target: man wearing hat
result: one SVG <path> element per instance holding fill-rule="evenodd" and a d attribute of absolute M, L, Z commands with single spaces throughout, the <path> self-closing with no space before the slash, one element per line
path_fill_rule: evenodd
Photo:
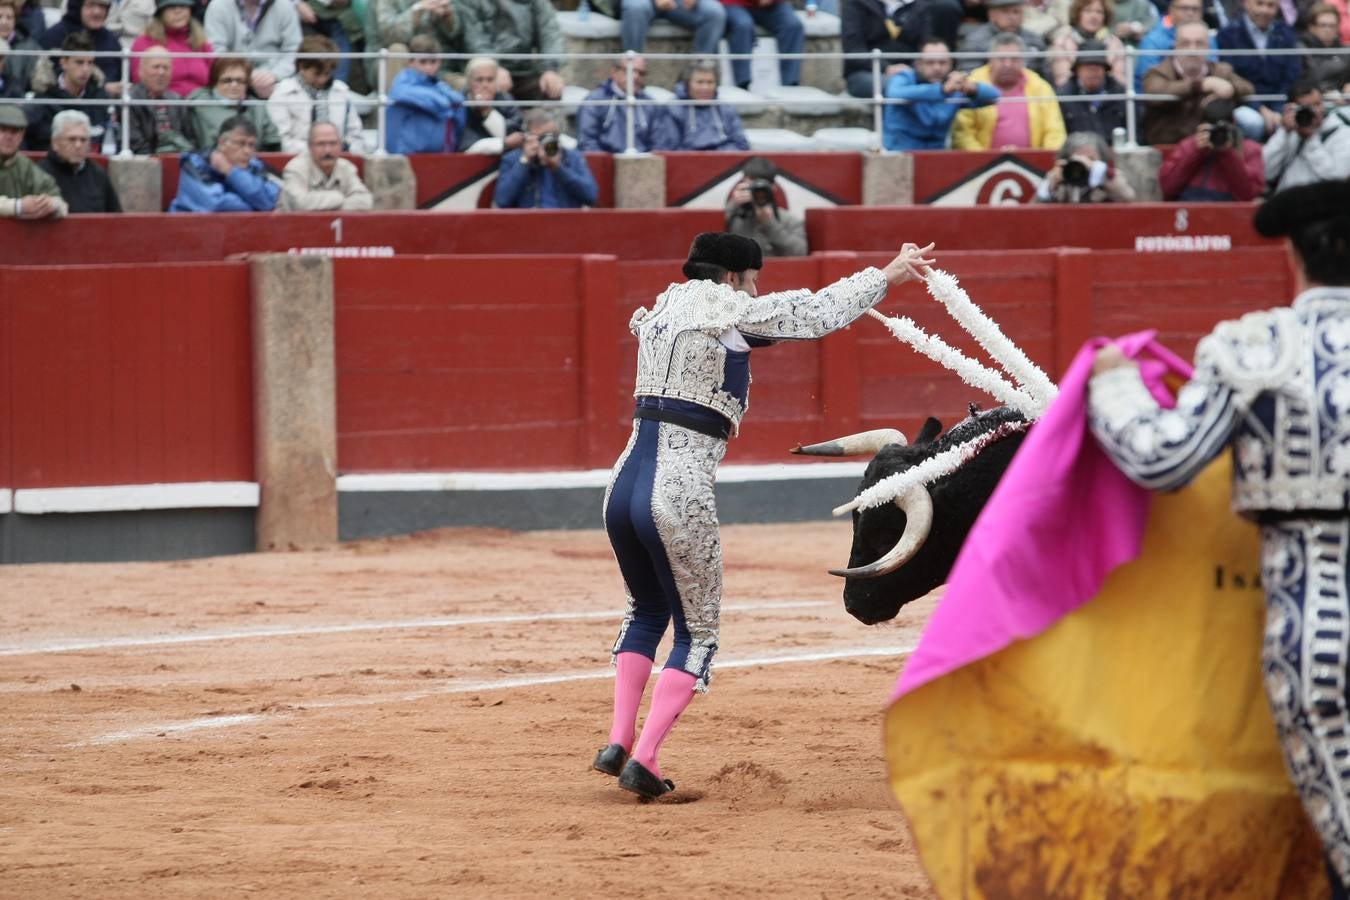
<path fill-rule="evenodd" d="M 1021 38 L 1024 49 L 1028 51 L 1041 52 L 1046 50 L 1046 43 L 1042 36 L 1024 27 L 1025 0 L 985 0 L 989 20 L 965 33 L 958 46 L 958 51 L 988 54 L 996 36 L 1000 34 L 1014 34 Z M 1027 67 L 1043 77 L 1049 78 L 1048 60 L 1042 56 L 1028 61 Z M 979 58 L 967 58 L 960 61 L 959 68 L 969 72 L 981 67 L 987 60 Z"/>
<path fill-rule="evenodd" d="M 67 214 L 67 206 L 55 181 L 19 151 L 27 124 L 26 118 L 20 107 L 14 104 L 0 104 L 0 216 L 33 219 L 52 217 L 61 218 Z"/>
<path fill-rule="evenodd" d="M 1108 75 L 1107 49 L 1104 43 L 1095 39 L 1082 41 L 1072 64 L 1072 73 L 1067 81 L 1057 89 L 1066 131 L 1070 133 L 1088 132 L 1096 134 L 1109 145 L 1112 141 L 1112 130 L 1126 125 L 1126 110 L 1124 100 L 1101 100 L 1102 95 L 1123 95 L 1126 87 Z"/>
<path fill-rule="evenodd" d="M 1266 622 L 1262 667 L 1267 696 L 1292 780 L 1322 844 L 1334 897 L 1346 897 L 1350 880 L 1350 771 L 1343 765 L 1350 737 L 1345 728 L 1350 686 L 1350 376 L 1344 361 L 1350 356 L 1350 181 L 1322 181 L 1280 192 L 1257 211 L 1253 226 L 1265 237 L 1288 236 L 1295 260 L 1298 294 L 1292 304 L 1221 323 L 1197 345 L 1194 377 L 1181 391 L 1174 409 L 1164 411 L 1145 385 L 1137 365 L 1112 344 L 1098 352 L 1090 385 L 1090 427 L 1097 441 L 1121 471 L 1142 487 L 1165 491 L 1185 485 L 1226 448 L 1234 448 L 1232 509 L 1259 524 Z M 1210 640 L 1207 635 L 1178 635 L 1180 641 Z"/>
<path fill-rule="evenodd" d="M 619 777 L 619 786 L 649 800 L 675 788 L 663 778 L 656 758 L 663 741 L 696 692 L 706 692 L 718 643 L 722 567 L 714 485 L 717 468 L 748 407 L 751 349 L 786 340 L 815 339 L 845 327 L 883 299 L 890 286 L 925 277 L 928 248 L 907 244 L 883 270 L 868 268 L 816 292 L 801 290 L 758 296 L 756 284 L 763 254 L 757 242 L 738 235 L 708 232 L 695 237 L 682 271 L 688 280 L 668 287 L 650 309 L 638 308 L 629 324 L 638 341 L 635 418 L 631 438 L 614 467 L 603 507 L 605 525 L 627 589 L 627 609 L 613 650 L 616 673 L 613 720 L 608 742 L 592 763 L 597 771 Z M 673 646 L 656 685 L 640 739 L 634 744 L 636 717 L 661 637 L 673 620 Z"/>

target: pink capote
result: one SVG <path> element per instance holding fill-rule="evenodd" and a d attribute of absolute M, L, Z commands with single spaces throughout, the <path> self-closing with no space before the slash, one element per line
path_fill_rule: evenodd
<path fill-rule="evenodd" d="M 1127 480 L 1093 440 L 1087 426 L 1088 385 L 1095 352 L 1110 341 L 1095 337 L 1080 349 L 1060 383 L 1060 393 L 1041 419 L 1033 426 L 970 533 L 954 565 L 946 590 L 896 686 L 892 701 L 922 685 L 1020 640 L 1035 636 L 1095 595 L 1112 569 L 1139 556 L 1150 503 L 1150 492 Z M 1169 372 L 1190 378 L 1191 366 L 1153 340 L 1154 330 L 1127 335 L 1114 341 L 1126 355 L 1139 361 L 1146 384 L 1165 409 L 1176 403 L 1161 379 Z"/>

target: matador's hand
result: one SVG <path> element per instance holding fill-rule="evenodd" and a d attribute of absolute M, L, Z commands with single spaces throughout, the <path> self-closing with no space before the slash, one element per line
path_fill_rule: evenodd
<path fill-rule="evenodd" d="M 1132 365 L 1136 365 L 1135 361 L 1126 356 L 1116 344 L 1108 344 L 1096 352 L 1093 363 L 1092 374 L 1094 376 L 1116 368 Z"/>
<path fill-rule="evenodd" d="M 921 248 L 912 243 L 904 243 L 900 252 L 883 270 L 889 284 L 895 286 L 911 280 L 925 280 L 929 273 L 929 268 L 936 262 L 924 256 L 934 248 L 933 242 Z"/>

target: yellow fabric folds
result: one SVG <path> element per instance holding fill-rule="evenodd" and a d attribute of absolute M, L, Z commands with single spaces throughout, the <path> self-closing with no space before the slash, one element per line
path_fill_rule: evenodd
<path fill-rule="evenodd" d="M 942 898 L 1319 897 L 1326 892 L 1319 847 L 1286 774 L 1260 678 L 1263 607 L 1256 528 L 1228 510 L 1230 464 L 1226 455 L 1185 490 L 1154 498 L 1141 558 L 1113 572 L 1100 595 L 1044 632 L 926 685 L 897 700 L 886 715 L 885 736 L 891 785 L 909 820 L 925 867 Z"/>

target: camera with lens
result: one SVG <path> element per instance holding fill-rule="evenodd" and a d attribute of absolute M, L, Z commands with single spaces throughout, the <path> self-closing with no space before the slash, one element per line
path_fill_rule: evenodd
<path fill-rule="evenodd" d="M 1301 104 L 1296 107 L 1294 114 L 1295 125 L 1300 129 L 1304 129 L 1312 127 L 1316 120 L 1317 110 L 1313 107 L 1306 104 Z"/>
<path fill-rule="evenodd" d="M 1227 148 L 1235 143 L 1236 133 L 1236 126 L 1230 122 L 1217 122 L 1212 124 L 1209 137 L 1211 146 L 1216 149 Z"/>
<path fill-rule="evenodd" d="M 551 158 L 559 155 L 561 148 L 559 135 L 555 132 L 550 132 L 545 134 L 540 137 L 540 150 L 546 156 Z"/>
<path fill-rule="evenodd" d="M 1071 157 L 1064 163 L 1062 174 L 1064 184 L 1071 187 L 1084 188 L 1088 186 L 1090 173 L 1087 163 L 1076 157 Z"/>
<path fill-rule="evenodd" d="M 766 206 L 775 205 L 772 181 L 760 178 L 752 180 L 749 187 L 753 204 L 757 206 Z"/>

